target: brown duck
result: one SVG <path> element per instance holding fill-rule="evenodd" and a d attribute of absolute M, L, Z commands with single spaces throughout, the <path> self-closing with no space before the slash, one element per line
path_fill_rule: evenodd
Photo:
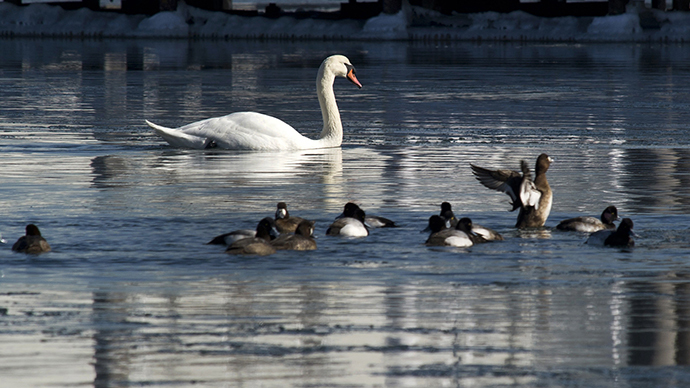
<path fill-rule="evenodd" d="M 535 177 L 532 181 L 529 168 L 525 160 L 521 161 L 521 167 L 522 173 L 511 170 L 491 170 L 470 164 L 475 176 L 485 187 L 506 193 L 510 196 L 513 207 L 511 211 L 519 209 L 516 228 L 524 228 L 543 227 L 550 213 L 553 198 L 552 191 L 545 175 L 554 159 L 543 153 L 537 159 L 535 169 Z"/>

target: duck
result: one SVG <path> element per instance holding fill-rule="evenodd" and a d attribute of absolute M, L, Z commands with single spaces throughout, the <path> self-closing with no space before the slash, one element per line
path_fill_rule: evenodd
<path fill-rule="evenodd" d="M 536 161 L 534 181 L 532 180 L 529 168 L 525 160 L 521 161 L 521 167 L 522 173 L 510 170 L 491 170 L 471 164 L 472 172 L 482 185 L 488 188 L 508 194 L 512 202 L 512 211 L 519 209 L 517 220 L 515 227 L 519 229 L 543 227 L 551 211 L 553 198 L 553 194 L 546 177 L 546 173 L 554 160 L 543 152 L 538 157 Z"/>
<path fill-rule="evenodd" d="M 590 216 L 584 216 L 567 219 L 560 222 L 556 227 L 558 230 L 567 231 L 574 231 L 591 233 L 606 229 L 616 229 L 614 221 L 618 220 L 618 212 L 616 206 L 608 206 L 601 214 L 600 219 Z"/>
<path fill-rule="evenodd" d="M 395 222 L 387 218 L 380 216 L 366 216 L 365 222 L 369 227 L 374 228 L 393 228 L 399 226 Z"/>
<path fill-rule="evenodd" d="M 211 245 L 229 245 L 238 240 L 248 238 L 252 238 L 256 236 L 256 230 L 248 229 L 240 229 L 227 233 L 216 236 L 206 244 Z"/>
<path fill-rule="evenodd" d="M 263 256 L 272 254 L 276 252 L 276 248 L 269 244 L 271 240 L 271 232 L 275 227 L 275 223 L 273 219 L 269 217 L 265 217 L 257 224 L 255 237 L 251 237 L 238 240 L 229 245 L 229 246 L 225 252 L 229 254 L 247 254 Z"/>
<path fill-rule="evenodd" d="M 482 237 L 486 241 L 500 241 L 504 240 L 502 236 L 497 232 L 487 227 L 472 223 L 471 231 Z M 450 228 L 452 227 L 456 227 L 459 221 L 455 216 L 452 209 L 452 205 L 448 202 L 442 202 L 441 206 L 441 210 L 439 214 L 446 222 L 446 227 Z"/>
<path fill-rule="evenodd" d="M 346 216 L 341 215 L 330 225 L 326 232 L 326 235 L 333 236 L 338 236 L 336 235 L 351 237 L 365 237 L 369 235 L 369 231 L 365 223 L 366 214 L 362 209 L 358 207 L 350 214 Z"/>
<path fill-rule="evenodd" d="M 447 223 L 446 227 L 454 227 L 457 225 L 458 219 L 456 218 L 452 209 L 452 205 L 448 202 L 442 202 L 441 205 L 441 209 L 439 215 L 440 216 L 445 219 Z"/>
<path fill-rule="evenodd" d="M 313 221 L 304 220 L 299 223 L 294 234 L 284 234 L 273 240 L 269 243 L 277 250 L 297 250 L 301 251 L 308 250 L 315 250 L 317 247 L 313 234 L 315 222 Z"/>
<path fill-rule="evenodd" d="M 466 217 L 464 217 L 457 221 L 456 228 L 464 231 L 469 234 L 474 234 L 481 239 L 472 240 L 475 242 L 473 243 L 496 241 L 503 241 L 504 239 L 502 235 L 494 230 L 474 223 L 472 220 Z"/>
<path fill-rule="evenodd" d="M 298 217 L 291 217 L 288 211 L 287 206 L 285 202 L 278 202 L 275 217 L 275 224 L 277 229 L 281 234 L 288 233 L 295 233 L 298 226 L 301 222 L 306 221 L 302 218 Z"/>
<path fill-rule="evenodd" d="M 632 232 L 633 226 L 633 221 L 629 218 L 623 218 L 621 222 L 616 230 L 605 229 L 592 233 L 588 238 L 585 243 L 589 245 L 631 248 L 635 245 L 635 243 L 631 236 L 635 234 Z"/>
<path fill-rule="evenodd" d="M 457 228 L 446 228 L 446 221 L 443 217 L 436 215 L 432 215 L 429 219 L 429 229 L 431 233 L 425 243 L 428 246 L 442 246 L 465 247 L 470 247 L 474 245 L 473 240 L 469 233 L 466 232 Z"/>
<path fill-rule="evenodd" d="M 348 58 L 342 55 L 333 55 L 326 58 L 320 66 L 316 80 L 316 89 L 323 120 L 323 128 L 318 139 L 312 139 L 304 136 L 288 124 L 277 118 L 257 112 L 236 112 L 225 116 L 206 119 L 177 128 L 170 128 L 155 124 L 148 120 L 145 121 L 154 131 L 171 145 L 175 147 L 199 149 L 218 148 L 241 150 L 273 151 L 280 150 L 301 150 L 338 147 L 342 144 L 343 128 L 333 88 L 336 77 L 343 77 L 362 89 L 362 85 L 355 75 L 355 69 Z"/>
<path fill-rule="evenodd" d="M 41 233 L 38 227 L 34 224 L 30 224 L 25 227 L 26 234 L 18 239 L 13 245 L 11 249 L 16 252 L 31 254 L 38 254 L 51 251 L 51 247 Z"/>
<path fill-rule="evenodd" d="M 476 227 L 473 223 L 471 219 L 467 217 L 462 217 L 464 218 L 459 219 L 456 225 L 455 229 L 459 230 L 467 234 L 474 244 L 484 243 L 494 240 L 489 240 L 485 238 L 480 234 L 476 233 L 475 229 Z"/>
<path fill-rule="evenodd" d="M 364 223 L 369 227 L 373 228 L 398 227 L 398 225 L 393 221 L 387 218 L 379 216 L 365 215 L 365 219 Z M 353 215 L 357 209 L 361 209 L 358 205 L 352 202 L 348 202 L 344 207 L 344 210 L 338 218 L 347 217 L 353 217 Z"/>

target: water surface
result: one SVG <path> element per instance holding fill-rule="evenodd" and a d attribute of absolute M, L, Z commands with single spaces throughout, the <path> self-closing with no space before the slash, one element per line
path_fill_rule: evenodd
<path fill-rule="evenodd" d="M 684 45 L 575 45 L 351 43 L 23 40 L 0 40 L 0 160 L 3 222 L 0 229 L 11 246 L 29 222 L 37 223 L 55 251 L 37 257 L 0 250 L 0 373 L 8 386 L 39 387 L 70 386 L 308 386 L 609 387 L 686 386 L 689 382 L 688 306 L 690 293 L 687 271 L 690 143 L 690 53 Z M 359 90 L 340 78 L 334 85 L 346 133 L 342 149 L 272 153 L 173 149 L 148 130 L 143 118 L 171 127 L 244 109 L 276 115 L 311 137 L 319 134 L 321 117 L 313 88 L 316 70 L 323 57 L 338 52 L 350 57 L 365 88 Z M 521 158 L 532 162 L 543 151 L 556 158 L 547 176 L 555 194 L 553 211 L 544 230 L 516 231 L 506 195 L 485 189 L 472 177 L 468 164 L 517 169 Z M 267 257 L 235 257 L 204 243 L 221 232 L 254 227 L 260 218 L 272 215 L 278 201 L 286 201 L 292 214 L 316 220 L 317 252 L 283 252 Z M 443 200 L 453 203 L 456 213 L 504 233 L 507 241 L 460 249 L 428 248 L 421 230 Z M 583 245 L 586 235 L 556 231 L 558 220 L 578 215 L 598 215 L 610 203 L 635 222 L 636 246 L 633 250 L 604 249 Z M 400 228 L 373 230 L 369 237 L 355 240 L 325 237 L 325 230 L 347 201 L 355 201 L 368 212 L 396 220 Z"/>

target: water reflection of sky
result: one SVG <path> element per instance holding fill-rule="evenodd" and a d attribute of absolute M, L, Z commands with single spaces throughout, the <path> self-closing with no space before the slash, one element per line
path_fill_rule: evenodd
<path fill-rule="evenodd" d="M 624 380 L 642 372 L 626 371 L 625 365 L 687 365 L 684 311 L 666 297 L 675 293 L 684 298 L 684 287 L 666 282 L 618 281 L 608 291 L 595 285 L 568 288 L 507 285 L 480 286 L 400 284 L 383 287 L 364 287 L 348 284 L 263 282 L 227 274 L 198 283 L 184 282 L 183 288 L 167 286 L 160 281 L 131 281 L 94 285 L 92 295 L 68 292 L 58 284 L 46 285 L 38 292 L 3 294 L 0 300 L 17 312 L 3 318 L 18 329 L 3 332 L 3 341 L 14 353 L 0 353 L 11 380 L 37 387 L 58 375 L 69 377 L 72 384 L 103 385 L 127 383 L 173 385 L 195 381 L 208 384 L 253 382 L 275 378 L 295 382 L 405 385 L 430 379 L 443 385 L 457 380 L 474 382 L 476 386 L 516 383 L 532 386 L 546 382 L 559 385 L 571 380 L 562 373 L 576 373 L 578 381 L 596 384 L 602 371 L 613 367 Z M 25 373 L 21 380 L 12 379 L 18 371 L 41 367 L 43 374 Z M 586 367 L 576 372 L 568 369 L 575 365 Z M 649 299 L 649 292 L 660 296 Z M 169 270 L 159 274 L 170 277 Z"/>
<path fill-rule="evenodd" d="M 27 222 L 38 222 L 56 250 L 49 255 L 27 258 L 0 249 L 0 332 L 3 381 L 15 386 L 70 385 L 254 385 L 277 380 L 281 385 L 318 385 L 601 386 L 613 378 L 633 387 L 640 378 L 660 385 L 688 379 L 683 368 L 636 370 L 635 365 L 687 365 L 686 278 L 688 187 L 688 54 L 682 46 L 622 45 L 387 44 L 339 42 L 340 50 L 351 58 L 365 87 L 358 91 L 340 79 L 335 86 L 346 132 L 343 149 L 274 154 L 169 149 L 142 124 L 146 117 L 170 126 L 243 109 L 275 113 L 307 134 L 316 135 L 322 126 L 313 88 L 316 67 L 334 46 L 320 42 L 52 41 L 50 45 L 15 39 L 1 41 L 0 154 L 4 237 L 12 242 Z M 553 214 L 543 234 L 515 233 L 507 196 L 484 189 L 469 173 L 470 161 L 487 167 L 517 168 L 519 159 L 533 160 L 542 151 L 556 157 L 548 176 L 555 193 Z M 252 226 L 257 215 L 271 215 L 280 199 L 288 202 L 293 213 L 317 220 L 319 251 L 266 258 L 230 258 L 204 243 L 214 234 Z M 499 229 L 509 240 L 460 251 L 425 248 L 419 231 L 444 199 L 452 202 L 457 212 Z M 559 219 L 581 214 L 598 215 L 610 202 L 636 221 L 638 248 L 632 252 L 604 251 L 581 245 L 584 237 L 551 230 Z M 347 201 L 357 201 L 370 213 L 389 216 L 403 225 L 395 231 L 376 231 L 362 242 L 324 238 L 324 229 Z"/>

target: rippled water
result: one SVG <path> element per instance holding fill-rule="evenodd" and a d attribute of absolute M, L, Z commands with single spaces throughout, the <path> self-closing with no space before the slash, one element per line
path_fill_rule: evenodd
<path fill-rule="evenodd" d="M 0 364 L 3 386 L 42 387 L 73 386 L 306 386 L 609 387 L 687 386 L 690 382 L 690 273 L 687 269 L 690 196 L 690 53 L 684 45 L 546 45 L 486 44 L 425 45 L 404 43 L 0 40 L 0 184 L 3 190 L 1 231 L 9 243 L 0 252 Z M 317 136 L 321 125 L 313 84 L 319 61 L 335 51 L 348 55 L 357 69 L 361 91 L 339 78 L 335 86 L 346 134 L 343 148 L 319 151 L 272 153 L 174 150 L 146 129 L 144 117 L 169 127 L 238 110 L 255 110 L 279 116 L 307 135 Z M 521 158 L 532 161 L 543 151 L 557 159 L 547 174 L 555 196 L 552 214 L 542 231 L 516 231 L 506 195 L 485 189 L 470 175 L 469 162 L 489 167 L 517 168 Z M 204 243 L 219 233 L 253 227 L 260 218 L 272 215 L 277 201 L 286 201 L 292 214 L 316 220 L 317 252 L 283 252 L 267 257 L 232 257 Z M 504 233 L 506 241 L 460 249 L 427 248 L 421 230 L 443 200 L 453 203 L 456 213 Z M 584 245 L 585 234 L 558 232 L 554 227 L 560 219 L 582 214 L 597 215 L 610 203 L 635 221 L 637 247 L 633 250 L 599 249 Z M 373 230 L 367 239 L 326 238 L 325 229 L 347 201 L 357 201 L 367 212 L 397 220 L 401 228 Z M 39 257 L 11 253 L 9 247 L 30 221 L 38 225 L 55 250 Z"/>

